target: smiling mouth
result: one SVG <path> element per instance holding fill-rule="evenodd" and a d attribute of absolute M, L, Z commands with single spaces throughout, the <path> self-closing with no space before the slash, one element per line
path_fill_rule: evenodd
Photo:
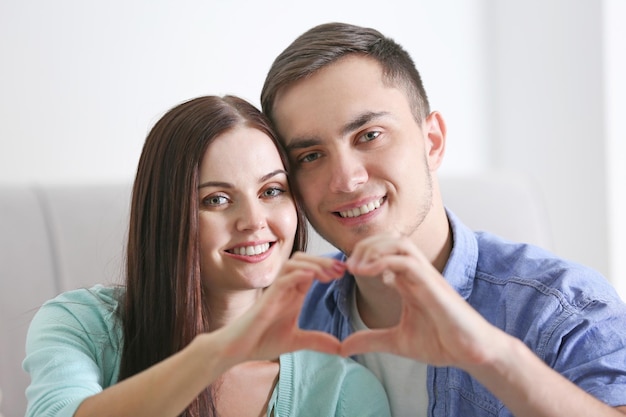
<path fill-rule="evenodd" d="M 259 255 L 268 251 L 271 245 L 267 242 L 262 244 L 250 246 L 243 246 L 232 249 L 226 251 L 235 255 L 244 256 L 252 256 Z"/>
<path fill-rule="evenodd" d="M 352 218 L 361 216 L 373 211 L 379 208 L 384 201 L 384 197 L 377 200 L 369 203 L 359 207 L 354 208 L 350 210 L 338 212 L 339 216 L 343 218 Z"/>

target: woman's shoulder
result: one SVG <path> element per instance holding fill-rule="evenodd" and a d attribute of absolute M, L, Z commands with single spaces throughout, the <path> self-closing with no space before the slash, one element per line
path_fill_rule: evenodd
<path fill-rule="evenodd" d="M 115 287 L 94 286 L 65 292 L 48 301 L 41 306 L 30 323 L 25 345 L 26 355 L 22 365 L 31 378 L 31 383 L 27 392 L 30 407 L 34 410 L 40 407 L 61 410 L 61 405 L 65 404 L 62 413 L 72 412 L 85 397 L 96 393 L 117 381 L 122 340 L 122 333 L 117 308 L 121 290 Z M 32 412 L 38 415 L 42 413 Z"/>
<path fill-rule="evenodd" d="M 38 310 L 32 320 L 29 329 L 29 336 L 44 335 L 51 332 L 75 330 L 79 329 L 96 334 L 117 333 L 117 322 L 119 301 L 123 294 L 123 287 L 97 285 L 90 288 L 84 288 L 72 290 L 62 293 L 44 303 Z"/>
<path fill-rule="evenodd" d="M 59 294 L 47 302 L 72 302 L 79 301 L 88 302 L 96 300 L 100 300 L 108 304 L 117 304 L 119 298 L 122 294 L 124 286 L 112 285 L 107 286 L 100 284 L 98 284 L 91 287 L 83 287 L 66 291 Z"/>
<path fill-rule="evenodd" d="M 123 293 L 123 287 L 119 286 L 104 286 L 99 284 L 92 287 L 75 289 L 64 292 L 49 300 L 44 303 L 40 310 L 53 309 L 69 310 L 76 313 L 102 310 L 103 313 L 107 311 L 116 312 Z"/>

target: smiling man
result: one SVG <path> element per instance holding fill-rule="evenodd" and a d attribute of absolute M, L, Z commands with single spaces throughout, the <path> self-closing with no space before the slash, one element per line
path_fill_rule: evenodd
<path fill-rule="evenodd" d="M 335 257 L 346 260 L 350 272 L 338 281 L 313 286 L 299 320 L 302 327 L 328 331 L 343 340 L 343 354 L 356 356 L 377 375 L 386 387 L 394 416 L 620 416 L 626 409 L 626 307 L 603 277 L 589 268 L 560 259 L 539 247 L 505 241 L 488 233 L 474 233 L 443 205 L 436 174 L 445 154 L 446 130 L 442 114 L 430 110 L 423 84 L 411 58 L 400 45 L 373 29 L 333 22 L 315 27 L 301 35 L 276 58 L 267 76 L 261 96 L 262 109 L 272 119 L 289 154 L 296 191 L 314 228 L 342 252 Z"/>

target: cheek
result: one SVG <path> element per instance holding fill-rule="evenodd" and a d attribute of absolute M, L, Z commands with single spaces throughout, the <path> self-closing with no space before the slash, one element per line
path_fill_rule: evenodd
<path fill-rule="evenodd" d="M 228 238 L 226 230 L 226 224 L 222 220 L 221 222 L 206 213 L 201 213 L 199 217 L 199 238 L 202 262 L 208 261 L 215 249 L 221 245 L 221 242 Z"/>
<path fill-rule="evenodd" d="M 282 237 L 288 244 L 290 250 L 292 246 L 297 228 L 297 216 L 295 208 L 292 202 L 288 203 L 276 208 L 274 212 L 276 214 L 275 219 L 275 223 Z"/>
<path fill-rule="evenodd" d="M 300 193 L 300 197 L 306 209 L 312 207 L 314 202 L 319 200 L 324 193 L 317 190 L 327 190 L 328 188 L 326 180 L 324 176 L 324 171 L 320 170 L 307 170 L 309 171 L 298 173 L 295 176 L 296 184 Z"/>
<path fill-rule="evenodd" d="M 388 172 L 395 177 L 405 178 L 421 174 L 426 164 L 426 153 L 423 145 L 423 141 L 415 139 L 403 142 L 407 145 L 392 147 L 380 153 L 372 162 L 377 169 Z"/>

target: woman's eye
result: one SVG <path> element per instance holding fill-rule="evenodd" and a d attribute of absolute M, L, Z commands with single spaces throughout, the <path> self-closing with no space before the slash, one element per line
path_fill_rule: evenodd
<path fill-rule="evenodd" d="M 381 133 L 382 132 L 376 131 L 368 131 L 361 136 L 360 142 L 369 142 L 376 139 Z"/>
<path fill-rule="evenodd" d="M 272 187 L 267 189 L 263 192 L 263 196 L 268 197 L 276 197 L 286 192 L 285 191 L 285 190 L 281 188 L 276 187 Z"/>
<path fill-rule="evenodd" d="M 228 200 L 225 196 L 220 195 L 216 195 L 214 196 L 210 196 L 204 199 L 204 206 L 217 207 L 225 204 L 229 201 Z"/>

